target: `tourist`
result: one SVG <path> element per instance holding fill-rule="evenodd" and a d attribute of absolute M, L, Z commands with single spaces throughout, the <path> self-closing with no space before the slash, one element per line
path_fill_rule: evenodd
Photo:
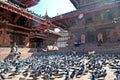
<path fill-rule="evenodd" d="M 118 46 L 120 46 L 120 38 L 116 41 L 118 41 Z"/>
<path fill-rule="evenodd" d="M 101 47 L 99 46 L 103 46 L 103 41 L 100 39 L 98 42 L 98 46 Z"/>
<path fill-rule="evenodd" d="M 16 41 L 13 46 L 11 48 L 11 53 L 15 55 L 17 53 L 18 49 L 17 44 L 16 46 Z"/>
<path fill-rule="evenodd" d="M 11 48 L 11 52 L 13 53 L 17 52 L 17 48 L 16 41 L 13 46 Z"/>

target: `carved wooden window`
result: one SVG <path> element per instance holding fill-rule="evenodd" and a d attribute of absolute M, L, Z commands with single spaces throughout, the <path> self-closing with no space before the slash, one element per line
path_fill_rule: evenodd
<path fill-rule="evenodd" d="M 86 15 L 85 18 L 85 22 L 86 24 L 94 22 L 93 21 L 93 17 L 90 15 Z"/>
<path fill-rule="evenodd" d="M 113 20 L 113 14 L 113 13 L 115 13 L 110 10 L 106 10 L 104 13 L 104 20 Z"/>

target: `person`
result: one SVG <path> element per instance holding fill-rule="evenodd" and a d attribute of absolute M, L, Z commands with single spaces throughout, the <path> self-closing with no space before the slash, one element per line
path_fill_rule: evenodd
<path fill-rule="evenodd" d="M 11 48 L 11 52 L 12 54 L 16 54 L 18 50 L 17 48 L 16 41 L 13 46 Z"/>
<path fill-rule="evenodd" d="M 88 58 L 91 58 L 95 53 L 95 51 L 93 49 L 92 51 L 88 51 Z"/>
<path fill-rule="evenodd" d="M 98 42 L 98 46 L 103 46 L 103 41 L 100 39 Z"/>
<path fill-rule="evenodd" d="M 116 41 L 118 41 L 118 46 L 120 46 L 120 38 Z"/>

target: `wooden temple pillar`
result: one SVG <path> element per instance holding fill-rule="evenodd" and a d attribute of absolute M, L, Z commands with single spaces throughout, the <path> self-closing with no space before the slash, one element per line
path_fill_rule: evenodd
<path fill-rule="evenodd" d="M 25 39 L 24 44 L 25 42 L 25 47 L 30 47 L 30 35 L 28 35 Z"/>
<path fill-rule="evenodd" d="M 1 32 L 2 30 L 1 34 L 2 33 L 0 36 L 0 46 L 1 46 L 5 47 L 10 46 L 11 40 L 9 35 L 8 35 L 6 30 L 7 26 L 7 22 L 5 20 L 4 22 L 1 27 L 2 27 Z"/>

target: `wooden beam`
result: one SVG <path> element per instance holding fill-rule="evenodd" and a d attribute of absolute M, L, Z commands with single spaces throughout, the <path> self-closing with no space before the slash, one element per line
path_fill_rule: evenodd
<path fill-rule="evenodd" d="M 1 32 L 3 29 L 0 29 Z"/>
<path fill-rule="evenodd" d="M 6 10 L 4 10 L 2 14 L 5 19 L 6 16 Z"/>
<path fill-rule="evenodd" d="M 0 21 L 1 26 L 4 22 L 5 21 Z"/>
<path fill-rule="evenodd" d="M 21 15 L 17 15 L 14 20 L 13 23 L 16 23 L 18 19 L 19 19 Z"/>
<path fill-rule="evenodd" d="M 33 30 L 25 27 L 12 24 L 9 23 L 8 26 L 19 28 L 30 31 Z"/>
<path fill-rule="evenodd" d="M 47 37 L 37 36 L 30 36 L 30 40 L 32 38 L 38 38 L 45 39 L 49 39 Z"/>
<path fill-rule="evenodd" d="M 7 23 L 8 27 L 11 27 L 9 26 L 14 27 L 26 30 L 31 31 L 32 29 L 21 26 L 16 25 L 9 23 Z M 0 21 L 0 24 L 4 24 L 5 22 L 4 21 Z"/>
<path fill-rule="evenodd" d="M 12 30 L 10 29 L 6 29 L 7 32 L 17 33 L 20 34 L 28 35 L 30 34 L 25 32 Z"/>
<path fill-rule="evenodd" d="M 27 18 L 26 23 L 25 21 L 24 26 L 30 26 L 30 19 Z"/>

